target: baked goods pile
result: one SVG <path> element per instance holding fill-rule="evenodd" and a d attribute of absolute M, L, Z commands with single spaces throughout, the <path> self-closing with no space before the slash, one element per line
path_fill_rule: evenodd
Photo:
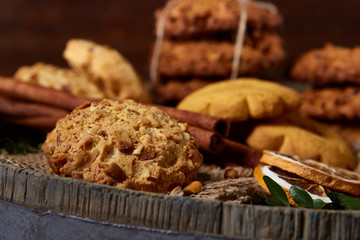
<path fill-rule="evenodd" d="M 335 130 L 341 134 L 350 145 L 355 149 L 359 149 L 360 129 L 357 123 L 360 119 L 359 111 L 360 109 L 360 95 L 359 97 L 360 72 L 358 67 L 360 63 L 360 47 L 350 48 L 332 45 L 328 43 L 323 48 L 311 50 L 303 54 L 295 63 L 291 71 L 291 77 L 295 80 L 311 83 L 313 86 L 302 93 L 304 101 L 299 111 L 303 114 L 323 121 L 332 125 Z"/>
<path fill-rule="evenodd" d="M 301 104 L 301 95 L 294 90 L 276 83 L 257 79 L 245 79 L 230 80 L 211 84 L 193 92 L 183 99 L 177 106 L 180 109 L 199 112 L 225 118 L 231 121 L 234 126 L 230 131 L 230 140 L 245 143 L 250 147 L 260 150 L 269 150 L 278 151 L 282 153 L 299 155 L 300 157 L 314 159 L 333 166 L 351 169 L 354 169 L 357 165 L 357 161 L 351 149 L 342 138 L 329 127 L 325 125 L 294 113 Z M 235 127 L 239 123 L 239 130 Z"/>
<path fill-rule="evenodd" d="M 346 121 L 359 120 L 360 116 L 358 112 L 359 108 L 359 89 L 357 85 L 360 83 L 360 71 L 358 67 L 360 63 L 360 48 L 356 47 L 352 49 L 343 47 L 327 44 L 321 49 L 312 50 L 302 55 L 296 62 L 291 71 L 291 75 L 294 80 L 310 82 L 315 86 L 304 93 L 304 102 L 300 110 L 309 116 L 323 120 L 344 120 Z"/>
<path fill-rule="evenodd" d="M 265 5 L 250 1 L 241 4 L 236 0 L 184 0 L 180 1 L 169 1 L 165 7 L 156 13 L 156 23 L 157 41 L 154 48 L 151 70 L 155 72 L 152 77 L 156 92 L 166 100 L 180 100 L 189 93 L 214 81 L 228 79 L 232 74 L 246 76 L 256 74 L 278 65 L 282 62 L 284 55 L 281 37 L 276 33 L 278 28 L 282 25 L 282 18 L 274 6 Z M 234 68 L 234 61 L 238 60 L 235 53 L 238 47 L 241 47 L 240 63 Z M 244 22 L 244 35 L 239 37 L 238 29 L 242 18 Z M 241 37 L 245 38 L 243 42 L 237 42 Z"/>
<path fill-rule="evenodd" d="M 268 175 L 278 179 L 287 190 L 291 184 L 299 184 L 310 192 L 315 189 L 322 191 L 314 194 L 327 201 L 327 188 L 360 197 L 358 189 L 359 176 L 351 171 L 359 164 L 353 152 L 347 143 L 330 127 L 308 117 L 314 117 L 323 120 L 359 121 L 358 104 L 358 88 L 349 86 L 313 89 L 302 94 L 278 83 L 254 78 L 240 78 L 229 80 L 230 76 L 258 74 L 279 64 L 284 58 L 283 42 L 277 33 L 283 19 L 273 6 L 250 1 L 224 0 L 170 0 L 164 9 L 157 11 L 156 32 L 158 33 L 151 64 L 151 73 L 155 91 L 160 99 L 180 101 L 176 108 L 149 104 L 151 96 L 129 62 L 114 49 L 87 40 L 73 39 L 68 42 L 63 55 L 71 68 L 61 68 L 43 63 L 19 68 L 13 79 L 0 77 L 0 118 L 5 116 L 8 121 L 29 126 L 44 128 L 54 128 L 47 136 L 42 149 L 49 158 L 49 164 L 54 174 L 123 188 L 181 196 L 185 194 L 194 197 L 242 203 L 259 201 L 254 192 L 267 194 L 262 176 Z M 358 48 L 352 50 L 328 45 L 322 50 L 315 50 L 303 56 L 291 71 L 294 79 L 322 83 L 353 84 L 358 83 Z M 210 178 L 201 179 L 201 173 Z M 237 41 L 243 37 L 245 42 Z"/>

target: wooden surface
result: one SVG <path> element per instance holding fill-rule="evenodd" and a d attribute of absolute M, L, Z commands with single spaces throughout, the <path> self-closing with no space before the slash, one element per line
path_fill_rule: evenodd
<path fill-rule="evenodd" d="M 132 1 L 122 0 L 108 0 L 104 1 L 88 0 L 73 1 L 69 0 L 56 0 L 50 1 L 34 0 L 30 1 L 22 0 L 0 0 L 0 75 L 12 75 L 20 65 L 31 65 L 37 61 L 42 61 L 62 66 L 67 66 L 62 57 L 62 52 L 68 39 L 77 37 L 90 39 L 104 44 L 108 44 L 119 50 L 132 62 L 143 77 L 147 79 L 150 49 L 154 39 L 153 35 L 154 23 L 153 11 L 165 4 L 166 0 L 136 0 Z M 352 0 L 343 1 L 329 0 L 315 0 L 311 1 L 295 0 L 291 1 L 283 0 L 273 0 L 284 17 L 284 27 L 281 33 L 284 38 L 287 55 L 286 63 L 280 70 L 284 76 L 288 67 L 300 53 L 312 48 L 321 47 L 326 41 L 346 46 L 353 46 L 360 43 L 360 1 Z"/>
<path fill-rule="evenodd" d="M 229 238 L 217 235 L 212 235 L 196 232 L 179 232 L 167 230 L 157 229 L 121 224 L 110 224 L 106 222 L 99 222 L 86 218 L 82 218 L 56 213 L 49 211 L 41 211 L 36 209 L 24 207 L 20 205 L 10 203 L 0 200 L 0 226 L 2 226 L 0 233 L 0 240 L 7 240 L 21 239 L 32 240 L 62 240 L 66 239 L 77 240 L 115 240 L 166 240 L 170 239 L 175 240 L 235 240 L 234 238 Z M 241 240 L 237 238 L 236 240 Z M 242 238 L 242 240 L 247 240 Z"/>
<path fill-rule="evenodd" d="M 254 205 L 237 205 L 220 202 L 147 193 L 121 189 L 72 179 L 55 176 L 20 168 L 4 163 L 0 163 L 0 200 L 42 210 L 48 210 L 102 221 L 178 231 L 185 231 L 218 234 L 229 237 L 258 238 L 287 239 L 360 239 L 360 211 L 336 211 L 273 207 Z"/>

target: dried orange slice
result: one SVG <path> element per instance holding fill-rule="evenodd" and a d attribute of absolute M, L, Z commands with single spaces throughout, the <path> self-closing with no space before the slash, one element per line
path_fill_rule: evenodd
<path fill-rule="evenodd" d="M 291 173 L 295 174 L 302 178 L 318 184 L 333 190 L 342 192 L 350 194 L 356 196 L 360 196 L 360 174 L 345 169 L 339 168 L 329 167 L 328 165 L 312 160 L 307 159 L 305 160 L 298 158 L 300 157 L 286 155 L 264 150 L 260 163 L 273 166 L 285 171 Z"/>
<path fill-rule="evenodd" d="M 276 182 L 282 187 L 286 194 L 290 204 L 294 206 L 298 206 L 297 205 L 290 195 L 290 187 L 293 185 L 299 186 L 309 193 L 313 200 L 319 199 L 327 203 L 331 202 L 331 199 L 326 196 L 329 190 L 318 184 L 307 180 L 300 177 L 295 174 L 285 171 L 277 167 L 269 165 L 263 163 L 259 163 L 254 170 L 254 176 L 257 180 L 259 184 L 265 189 L 269 191 L 263 179 L 265 175 L 269 177 Z"/>

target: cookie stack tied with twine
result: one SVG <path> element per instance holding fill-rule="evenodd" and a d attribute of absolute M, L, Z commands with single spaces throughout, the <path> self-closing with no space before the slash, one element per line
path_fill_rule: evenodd
<path fill-rule="evenodd" d="M 294 80 L 308 82 L 314 85 L 302 93 L 304 101 L 300 109 L 301 113 L 314 118 L 331 123 L 336 130 L 352 145 L 355 150 L 359 151 L 360 147 L 360 128 L 358 125 L 360 118 L 360 60 L 360 47 L 348 48 L 327 44 L 322 48 L 309 51 L 303 54 L 294 65 L 291 71 L 291 76 Z"/>
<path fill-rule="evenodd" d="M 170 0 L 163 9 L 156 12 L 156 40 L 151 60 L 150 75 L 155 91 L 166 100 L 178 101 L 191 92 L 214 81 L 235 78 L 239 75 L 243 76 L 256 74 L 280 64 L 284 57 L 284 52 L 281 39 L 276 31 L 282 24 L 282 18 L 274 5 L 262 2 L 243 0 Z"/>
<path fill-rule="evenodd" d="M 356 158 L 347 143 L 335 132 L 328 126 L 316 121 L 297 114 L 295 112 L 301 104 L 301 97 L 299 93 L 294 90 L 274 82 L 248 78 L 240 78 L 240 79 L 224 81 L 211 84 L 195 91 L 184 98 L 177 106 L 179 109 L 206 114 L 226 119 L 231 122 L 230 134 L 225 142 L 227 145 L 237 149 L 239 144 L 245 144 L 249 147 L 259 151 L 268 150 L 278 151 L 282 153 L 297 155 L 303 158 L 316 160 L 335 167 L 341 167 L 353 170 L 357 164 Z M 240 155 L 232 154 L 226 156 L 230 151 L 215 155 L 205 156 L 204 161 L 211 159 L 226 160 L 239 162 Z"/>

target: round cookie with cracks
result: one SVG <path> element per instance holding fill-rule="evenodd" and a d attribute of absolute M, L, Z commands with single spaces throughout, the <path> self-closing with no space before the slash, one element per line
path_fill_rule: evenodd
<path fill-rule="evenodd" d="M 43 147 L 44 152 L 50 157 L 49 163 L 54 172 L 61 175 L 119 187 L 145 191 L 165 193 L 176 186 L 180 186 L 191 181 L 202 163 L 202 157 L 198 150 L 195 140 L 186 130 L 186 124 L 180 123 L 164 112 L 154 107 L 147 107 L 130 100 L 126 100 L 122 103 L 110 100 L 104 100 L 98 103 L 88 103 L 77 108 L 70 114 L 58 121 L 56 128 L 48 135 Z"/>
<path fill-rule="evenodd" d="M 287 154 L 297 155 L 303 158 L 313 159 L 334 167 L 340 167 L 350 169 L 354 169 L 357 165 L 357 161 L 353 152 L 344 140 L 330 127 L 326 125 L 304 117 L 293 114 L 295 115 L 282 116 L 274 119 L 265 120 L 255 126 L 247 137 L 246 140 L 247 145 L 257 149 L 276 151 Z"/>

